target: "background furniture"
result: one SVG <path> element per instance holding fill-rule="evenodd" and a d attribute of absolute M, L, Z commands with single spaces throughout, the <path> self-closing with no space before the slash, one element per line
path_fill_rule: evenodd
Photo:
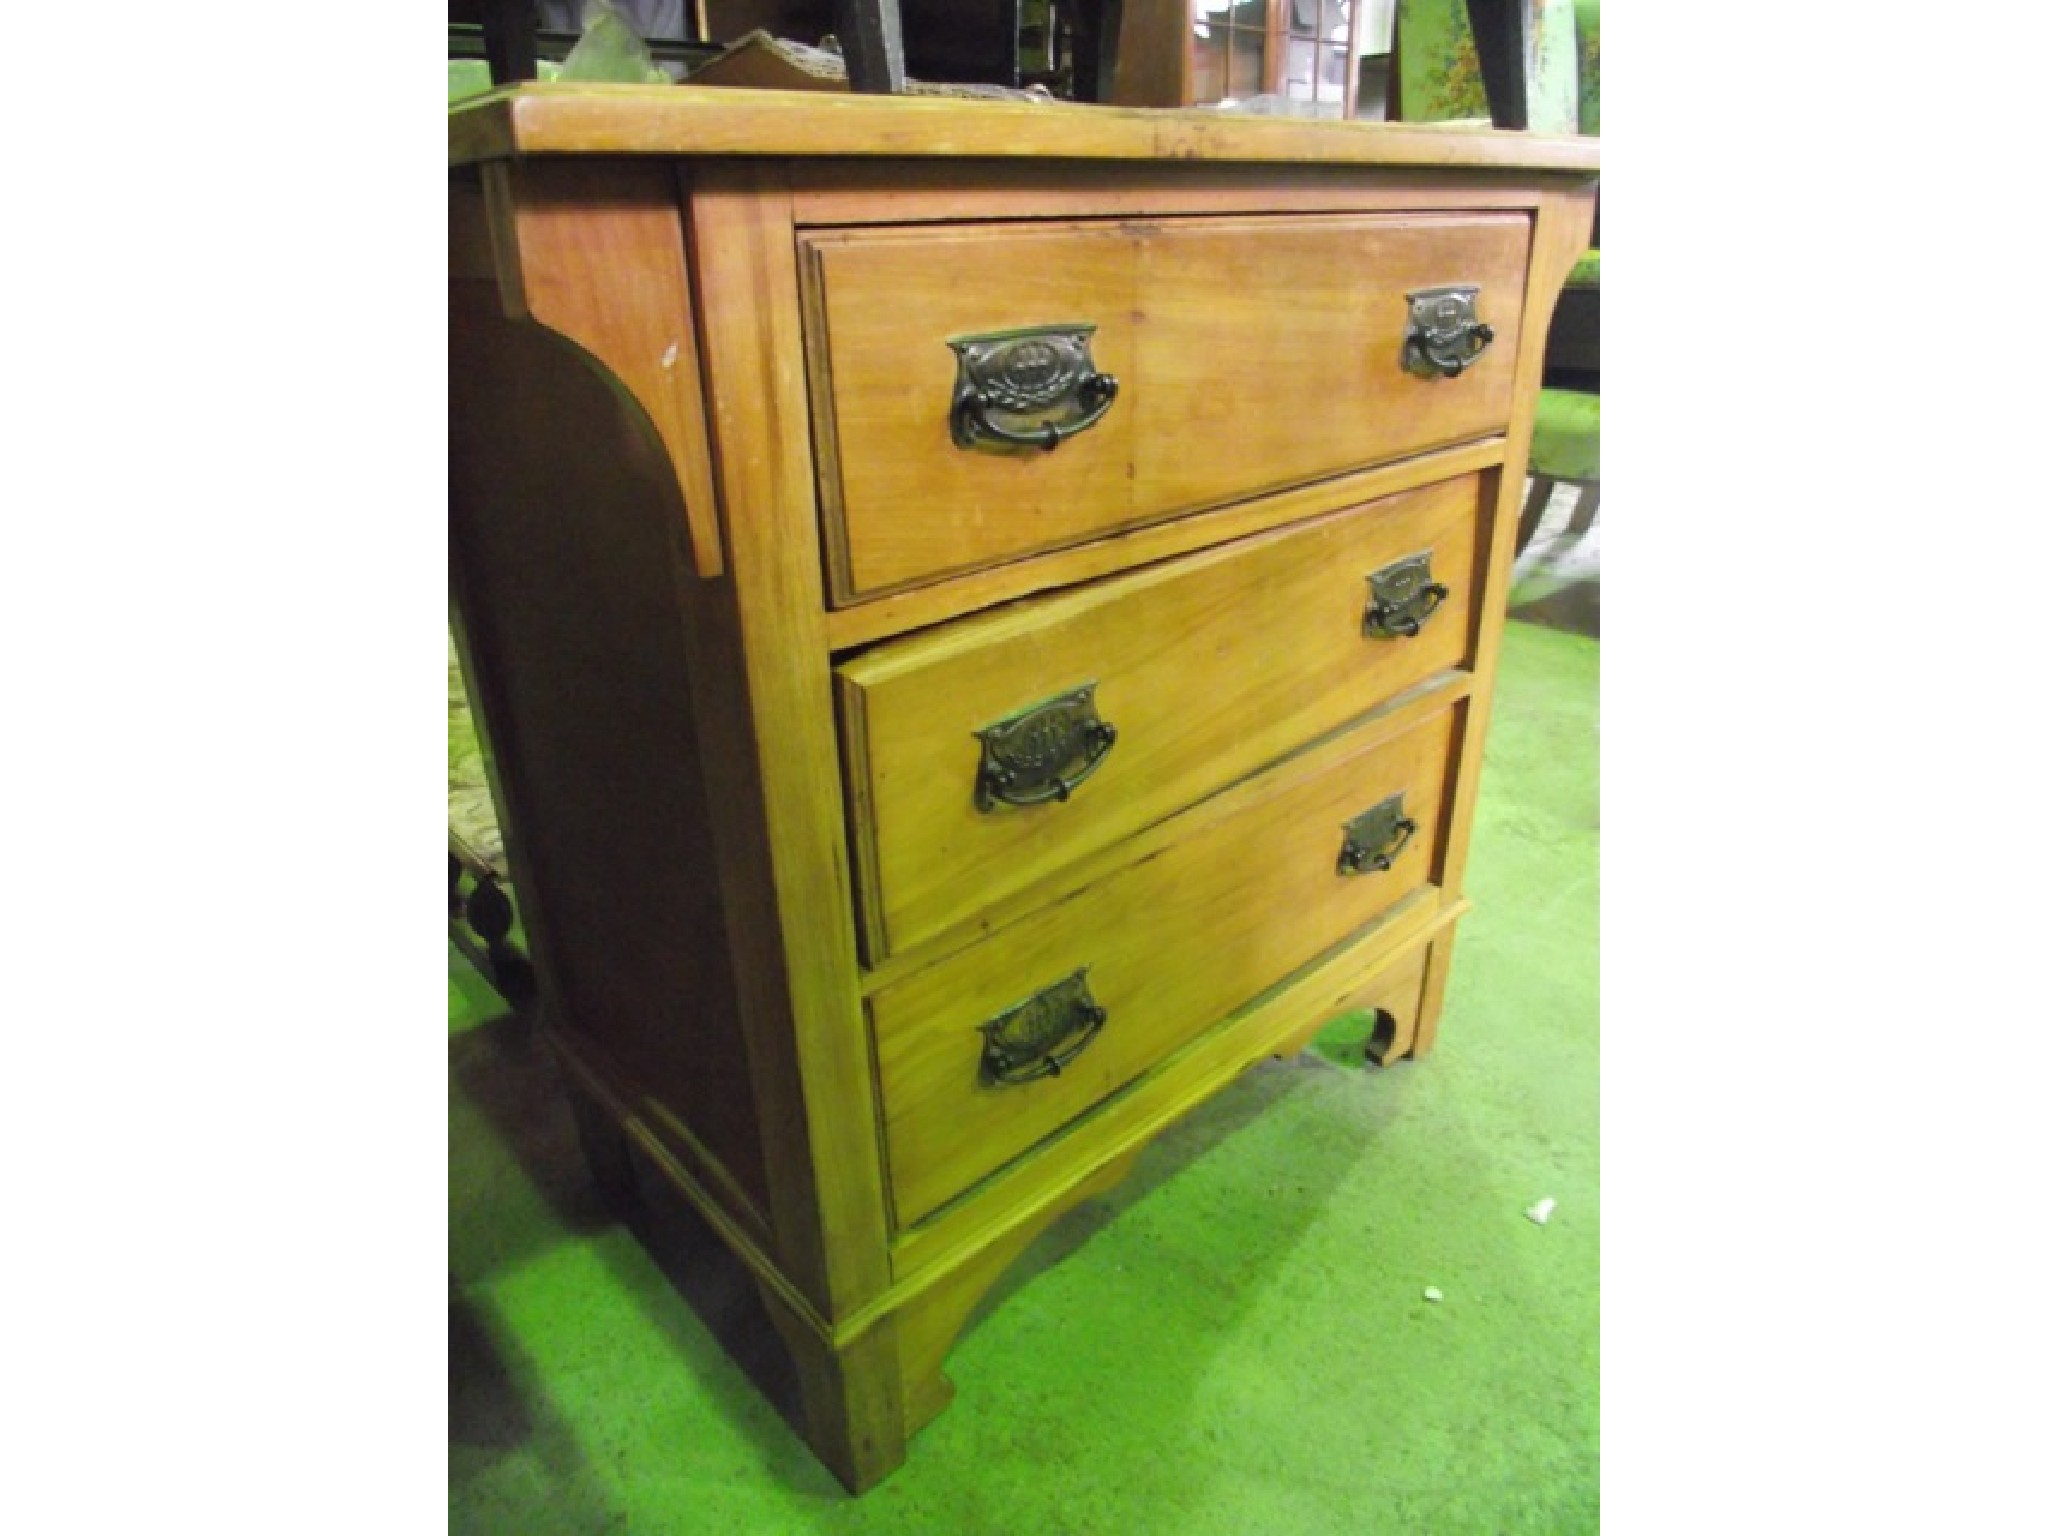
<path fill-rule="evenodd" d="M 618 9 L 646 42 L 656 62 L 679 78 L 756 29 L 812 47 L 829 34 L 839 41 L 852 89 L 886 93 L 902 90 L 905 79 L 1012 87 L 1041 86 L 1057 95 L 1093 101 L 1106 93 L 1098 82 L 1105 72 L 1104 28 L 1113 21 L 1115 0 L 696 0 L 617 0 Z M 450 55 L 483 63 L 498 83 L 546 77 L 579 40 L 582 0 L 450 0 Z"/>
<path fill-rule="evenodd" d="M 1395 115 L 1409 121 L 1490 120 L 1496 127 L 1599 134 L 1599 0 L 1400 0 L 1396 24 Z M 1545 389 L 1539 399 L 1531 453 L 1529 489 L 1514 541 L 1518 552 L 1530 543 L 1560 482 L 1579 490 L 1568 531 L 1579 535 L 1590 528 L 1599 508 L 1599 257 L 1596 207 L 1595 246 L 1570 272 L 1546 337 Z"/>
<path fill-rule="evenodd" d="M 1517 550 L 1527 546 L 1540 524 L 1556 484 L 1565 482 L 1579 489 L 1567 531 L 1580 535 L 1590 529 L 1600 504 L 1599 316 L 1600 294 L 1599 214 L 1595 207 L 1594 248 L 1572 267 L 1546 339 L 1545 389 L 1539 399 L 1531 462 L 1532 486 L 1518 526 Z M 1599 0 L 1575 0 L 1572 7 L 1578 132 L 1595 137 L 1600 131 Z"/>
<path fill-rule="evenodd" d="M 1213 104 L 1265 95 L 1284 99 L 1294 115 L 1343 118 L 1383 116 L 1386 58 L 1382 19 L 1386 4 L 1365 0 L 1192 0 L 1121 0 L 1113 100 L 1124 105 L 1164 107 Z"/>
<path fill-rule="evenodd" d="M 483 66 L 486 80 L 501 83 L 550 78 L 581 36 L 581 0 L 450 0 L 448 37 L 451 63 L 474 61 Z M 658 64 L 676 78 L 721 50 L 699 35 L 695 23 L 698 5 L 682 0 L 619 0 L 621 14 L 628 17 Z"/>
<path fill-rule="evenodd" d="M 1572 0 L 1397 0 L 1393 45 L 1397 59 L 1388 117 L 1408 121 L 1490 121 L 1494 127 L 1550 133 L 1579 132 L 1577 33 Z"/>
<path fill-rule="evenodd" d="M 1510 567 L 1509 531 L 1541 375 L 1537 338 L 1591 223 L 1591 146 L 1451 132 L 872 99 L 621 87 L 497 95 L 451 113 L 451 564 L 542 995 L 594 1174 L 623 1202 L 648 1172 L 690 1201 L 747 1266 L 797 1366 L 808 1441 L 849 1488 L 868 1487 L 951 1396 L 941 1361 L 975 1302 L 1052 1219 L 1123 1174 L 1145 1142 L 1257 1060 L 1298 1049 L 1336 1015 L 1364 1013 L 1381 1059 L 1427 1052 L 1447 986 Z"/>
<path fill-rule="evenodd" d="M 449 671 L 449 928 L 451 940 L 506 1001 L 517 1006 L 532 999 L 533 979 L 515 904 L 494 787 L 451 636 Z"/>
<path fill-rule="evenodd" d="M 1568 276 L 1546 338 L 1545 387 L 1539 398 L 1530 460 L 1531 487 L 1518 524 L 1516 549 L 1525 549 L 1539 527 L 1557 483 L 1572 485 L 1579 489 L 1567 532 L 1581 535 L 1590 529 L 1600 504 L 1600 429 L 1599 340 L 1600 264 L 1598 209 L 1595 205 L 1594 248 L 1577 262 Z M 1599 134 L 1599 0 L 1573 0 L 1570 10 L 1573 67 L 1571 78 L 1577 132 L 1593 137 Z M 1543 78 L 1549 95 L 1557 95 L 1554 81 L 1565 73 L 1553 63 Z M 1548 57 L 1552 62 L 1563 52 L 1554 48 Z M 1553 0 L 1553 8 L 1562 14 L 1563 5 Z"/>
<path fill-rule="evenodd" d="M 448 666 L 448 912 L 450 939 L 505 1000 L 517 1006 L 531 1000 L 534 988 L 514 896 L 488 753 L 470 703 L 460 660 L 461 617 L 451 594 Z M 490 65 L 484 58 L 450 58 L 448 91 L 450 103 L 490 89 Z"/>

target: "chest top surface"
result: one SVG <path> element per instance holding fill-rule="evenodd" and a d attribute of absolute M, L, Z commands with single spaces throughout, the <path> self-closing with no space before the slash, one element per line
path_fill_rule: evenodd
<path fill-rule="evenodd" d="M 1433 125 L 1318 121 L 1245 117 L 1198 109 L 1160 110 L 1049 102 L 1045 104 L 683 87 L 523 84 L 469 100 L 449 110 L 450 165 L 532 155 L 802 156 L 1112 160 L 1130 162 L 1277 163 L 1591 173 L 1598 168 L 1598 140 Z"/>

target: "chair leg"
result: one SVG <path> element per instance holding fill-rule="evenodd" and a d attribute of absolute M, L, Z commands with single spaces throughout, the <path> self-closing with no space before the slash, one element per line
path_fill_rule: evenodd
<path fill-rule="evenodd" d="M 1599 481 L 1581 482 L 1578 499 L 1568 526 L 1568 532 L 1574 535 L 1582 535 L 1591 530 L 1599 505 L 1600 493 Z"/>
<path fill-rule="evenodd" d="M 1534 476 L 1531 481 L 1528 497 L 1521 514 L 1516 533 L 1515 552 L 1518 557 L 1529 544 L 1548 506 L 1556 481 L 1550 477 Z"/>
<path fill-rule="evenodd" d="M 850 88 L 855 92 L 899 95 L 905 92 L 905 77 L 900 0 L 837 0 L 834 11 Z"/>

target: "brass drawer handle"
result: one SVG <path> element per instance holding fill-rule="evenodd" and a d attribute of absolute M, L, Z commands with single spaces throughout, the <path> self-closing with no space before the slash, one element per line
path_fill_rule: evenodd
<path fill-rule="evenodd" d="M 1118 739 L 1115 726 L 1099 717 L 1093 696 L 1097 684 L 1092 681 L 1028 707 L 975 732 L 983 752 L 975 783 L 975 807 L 989 813 L 999 804 L 1020 807 L 1068 799 L 1073 790 L 1096 771 Z"/>
<path fill-rule="evenodd" d="M 1418 636 L 1424 623 L 1450 595 L 1450 588 L 1434 580 L 1431 568 L 1432 552 L 1426 551 L 1394 562 L 1368 576 L 1371 597 L 1363 621 L 1363 633 L 1370 638 L 1389 639 Z"/>
<path fill-rule="evenodd" d="M 956 446 L 969 450 L 986 442 L 1048 451 L 1100 421 L 1117 397 L 1117 378 L 1095 370 L 1089 347 L 1096 325 L 1082 323 L 1044 326 L 948 339 L 959 362 L 951 414 L 951 432 Z M 1048 411 L 1060 413 L 1052 419 L 1042 419 Z"/>
<path fill-rule="evenodd" d="M 1345 824 L 1343 842 L 1337 862 L 1337 875 L 1347 876 L 1388 870 L 1419 829 L 1419 824 L 1403 812 L 1403 792 L 1397 792 Z"/>
<path fill-rule="evenodd" d="M 1403 344 L 1402 367 L 1423 377 L 1458 376 L 1484 353 L 1495 337 L 1492 327 L 1476 319 L 1476 300 L 1480 289 L 1475 285 L 1450 285 L 1408 293 L 1410 307 L 1409 328 Z"/>
<path fill-rule="evenodd" d="M 1096 1039 L 1107 1019 L 1107 1012 L 1092 998 L 1087 985 L 1088 966 L 1045 988 L 977 1027 L 984 1037 L 980 1073 L 983 1085 L 1017 1085 L 1048 1076 L 1055 1077 Z"/>

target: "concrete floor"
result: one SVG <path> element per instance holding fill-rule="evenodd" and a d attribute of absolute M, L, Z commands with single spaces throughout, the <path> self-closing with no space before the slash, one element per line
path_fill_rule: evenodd
<path fill-rule="evenodd" d="M 1296 1062 L 1260 1066 L 1149 1148 L 1129 1181 L 1061 1221 L 1011 1269 L 948 1358 L 958 1400 L 912 1443 L 907 1466 L 861 1500 L 848 1499 L 785 1422 L 790 1372 L 744 1277 L 689 1211 L 657 1198 L 637 1235 L 616 1223 L 592 1196 L 544 1049 L 450 950 L 450 1530 L 500 1533 L 833 1531 L 1231 1536 L 1316 1532 L 1594 1532 L 1599 1524 L 1598 529 L 1571 537 L 1563 492 L 1519 563 L 1468 879 L 1476 910 L 1465 920 L 1437 1053 L 1383 1070 L 1362 1062 L 1359 1022 L 1339 1022 Z M 1558 1206 L 1539 1227 L 1523 1211 L 1546 1195 Z"/>

